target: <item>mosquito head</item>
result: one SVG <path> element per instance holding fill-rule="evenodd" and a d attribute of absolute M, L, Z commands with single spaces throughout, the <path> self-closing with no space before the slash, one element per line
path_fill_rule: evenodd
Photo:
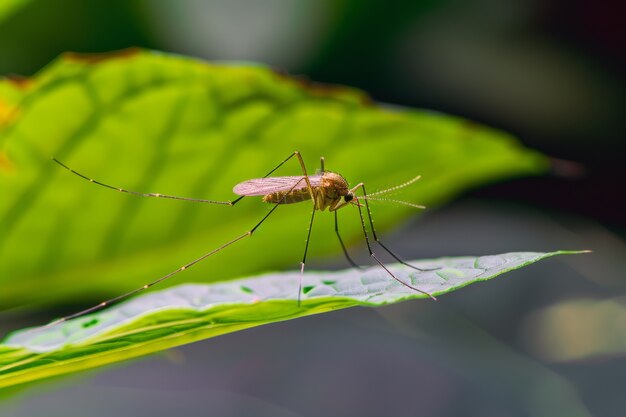
<path fill-rule="evenodd" d="M 354 204 L 355 199 L 355 195 L 352 191 L 348 191 L 347 193 L 336 199 L 335 199 L 333 203 L 329 206 L 331 211 L 335 211 L 350 204 Z"/>
<path fill-rule="evenodd" d="M 349 201 L 346 202 L 346 206 L 348 204 L 350 204 L 354 206 L 362 207 L 364 206 L 356 196 L 352 193 L 351 192 L 351 197 Z"/>

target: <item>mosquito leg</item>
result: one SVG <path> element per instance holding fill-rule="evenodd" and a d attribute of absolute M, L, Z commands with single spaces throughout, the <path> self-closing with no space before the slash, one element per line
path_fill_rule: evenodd
<path fill-rule="evenodd" d="M 362 210 L 360 204 L 356 204 L 357 208 L 358 208 L 360 221 L 369 253 L 372 258 L 394 279 L 401 284 L 409 288 L 426 295 L 435 300 L 437 299 L 429 293 L 419 289 L 401 280 L 394 275 L 378 258 L 373 251 L 371 247 L 364 220 Z M 366 196 L 364 185 L 361 183 L 352 189 L 353 193 L 358 187 L 363 189 L 364 196 Z M 364 197 L 366 204 L 367 207 L 367 201 Z M 370 217 L 370 223 L 371 221 L 371 215 Z"/>
<path fill-rule="evenodd" d="M 413 269 L 423 272 L 432 271 L 440 269 L 441 268 L 420 268 L 410 264 L 401 259 L 397 255 L 384 245 L 377 235 L 374 226 L 371 213 L 368 202 L 366 190 L 364 185 L 360 185 L 363 191 L 365 203 L 366 210 L 373 236 L 376 242 L 390 255 L 398 262 Z"/>
<path fill-rule="evenodd" d="M 133 290 L 108 300 L 102 302 L 94 306 L 62 318 L 52 322 L 47 325 L 43 326 L 43 328 L 47 328 L 52 327 L 71 319 L 80 317 L 85 315 L 102 309 L 114 303 L 127 298 L 135 294 L 145 290 L 185 270 L 240 240 L 252 234 L 253 232 L 249 231 L 226 243 L 196 259 L 184 265 L 164 276 L 158 279 Z M 275 206 L 270 212 L 274 210 Z"/>
<path fill-rule="evenodd" d="M 283 197 L 258 225 L 250 231 L 250 234 L 256 229 L 287 196 L 303 179 L 306 183 L 313 204 L 313 210 L 307 236 L 304 254 L 301 264 L 301 271 L 298 292 L 298 299 L 297 303 L 299 308 L 301 302 L 302 284 L 305 264 L 306 260 L 313 222 L 317 205 L 314 192 L 302 157 L 299 151 L 295 151 L 264 176 L 263 178 L 266 178 L 288 161 L 294 156 L 297 157 L 302 170 L 303 176 Z M 324 168 L 324 159 L 323 156 L 321 159 L 322 173 Z M 233 204 L 240 200 L 243 196 L 233 202 Z"/>
<path fill-rule="evenodd" d="M 157 193 L 144 193 L 121 188 L 104 183 L 88 177 L 74 170 L 55 158 L 52 158 L 52 160 L 67 170 L 76 175 L 90 182 L 119 192 L 145 197 L 151 197 L 171 199 L 203 203 L 226 205 L 234 206 L 234 202 L 228 201 L 219 201 L 200 199 L 181 197 Z"/>
<path fill-rule="evenodd" d="M 304 270 L 308 249 L 315 212 L 317 209 L 317 205 L 314 191 L 311 185 L 307 171 L 302 157 L 299 151 L 295 151 L 272 170 L 263 178 L 267 177 L 294 156 L 297 157 L 302 170 L 303 178 L 301 179 L 286 193 L 278 204 L 280 204 L 293 189 L 303 180 L 305 181 L 313 204 L 313 210 L 309 227 L 303 258 L 301 265 L 301 272 L 298 293 L 298 306 L 300 306 L 301 301 L 302 285 Z M 323 171 L 324 161 L 323 156 L 321 159 L 322 169 Z M 272 211 L 277 207 L 275 206 Z M 269 214 L 271 214 L 271 210 Z"/>
<path fill-rule="evenodd" d="M 204 260 L 209 257 L 246 237 L 250 237 L 261 225 L 283 202 L 287 194 L 298 186 L 305 179 L 302 178 L 286 193 L 281 200 L 276 203 L 256 225 L 246 232 L 239 236 L 223 244 L 215 249 L 163 276 L 158 279 L 126 293 L 102 302 L 92 307 L 61 318 L 50 323 L 41 328 L 47 328 L 52 327 L 71 319 L 80 317 L 85 315 L 102 309 L 116 302 L 120 301 L 147 289 L 185 270 Z"/>
<path fill-rule="evenodd" d="M 325 159 L 326 158 L 322 157 L 320 158 L 321 168 L 320 172 L 323 174 L 325 171 Z"/>
<path fill-rule="evenodd" d="M 364 268 L 355 263 L 349 255 L 349 254 L 340 235 L 338 225 L 338 216 L 337 211 L 334 211 L 335 219 L 335 232 L 341 245 L 342 249 L 347 260 L 354 268 L 360 269 L 364 269 Z"/>
<path fill-rule="evenodd" d="M 301 271 L 299 283 L 298 294 L 298 302 L 297 304 L 300 308 L 303 280 L 304 271 L 306 260 L 312 229 L 312 227 L 315 215 L 316 207 L 315 209 L 315 205 L 313 208 L 307 236 L 303 258 L 301 264 Z"/>
<path fill-rule="evenodd" d="M 281 202 L 282 202 L 289 193 L 292 190 L 303 180 L 305 181 L 313 204 L 313 210 L 309 227 L 303 258 L 301 265 L 301 270 L 298 293 L 298 308 L 301 302 L 302 284 L 306 257 L 311 234 L 312 226 L 317 206 L 314 190 L 311 185 L 309 177 L 302 157 L 299 151 L 295 151 L 272 170 L 263 178 L 267 177 L 294 156 L 297 157 L 303 173 L 303 178 L 294 185 L 289 192 L 285 193 Z M 323 156 L 321 159 L 322 173 L 324 168 L 324 159 Z"/>
<path fill-rule="evenodd" d="M 315 216 L 315 212 L 317 209 L 317 205 L 316 201 L 315 194 L 311 185 L 307 171 L 302 157 L 299 151 L 295 151 L 290 157 L 286 159 L 283 163 L 285 162 L 294 155 L 297 156 L 299 162 L 303 173 L 303 178 L 306 182 L 307 186 L 313 205 L 312 215 L 308 231 L 303 259 L 301 263 L 301 271 L 299 283 L 297 305 L 300 306 L 301 302 L 302 285 L 305 265 L 312 228 L 313 221 Z M 322 156 L 321 160 L 322 172 L 324 167 L 324 160 Z M 294 189 L 295 185 L 291 188 Z"/>

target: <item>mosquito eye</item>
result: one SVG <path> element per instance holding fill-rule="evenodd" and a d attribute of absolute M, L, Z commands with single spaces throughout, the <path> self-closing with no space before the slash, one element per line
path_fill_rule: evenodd
<path fill-rule="evenodd" d="M 349 193 L 344 196 L 344 200 L 347 202 L 351 201 L 353 198 L 353 194 Z"/>

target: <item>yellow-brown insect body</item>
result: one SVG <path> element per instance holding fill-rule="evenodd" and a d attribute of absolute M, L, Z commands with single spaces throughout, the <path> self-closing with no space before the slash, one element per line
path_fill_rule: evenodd
<path fill-rule="evenodd" d="M 331 211 L 337 208 L 343 197 L 349 193 L 349 187 L 347 181 L 340 175 L 329 171 L 322 173 L 321 185 L 312 187 L 316 210 L 324 211 L 327 207 Z M 263 197 L 263 202 L 287 204 L 302 202 L 311 199 L 311 194 L 307 186 L 290 191 L 282 191 L 268 194 Z"/>

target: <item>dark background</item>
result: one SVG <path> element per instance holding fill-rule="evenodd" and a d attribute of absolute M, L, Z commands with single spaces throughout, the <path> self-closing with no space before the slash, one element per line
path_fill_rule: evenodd
<path fill-rule="evenodd" d="M 327 1 L 217 1 L 136 1 L 31 0 L 0 22 L 0 74 L 31 75 L 64 51 L 101 52 L 139 46 L 215 60 L 255 61 L 317 82 L 343 84 L 365 89 L 376 101 L 445 112 L 488 124 L 517 135 L 523 143 L 554 158 L 552 173 L 543 177 L 514 180 L 473 191 L 451 205 L 434 210 L 386 239 L 403 254 L 422 253 L 424 258 L 448 255 L 479 255 L 521 250 L 594 249 L 591 255 L 549 260 L 496 281 L 445 296 L 439 303 L 413 302 L 374 310 L 357 309 L 276 324 L 201 342 L 140 361 L 33 386 L 10 401 L 0 402 L 1 415 L 171 415 L 175 413 L 217 415 L 376 415 L 489 416 L 624 415 L 626 384 L 626 343 L 625 270 L 626 262 L 624 185 L 626 178 L 625 132 L 626 8 L 622 2 L 491 0 L 391 2 L 367 0 Z M 590 301 L 590 311 L 599 316 L 597 333 L 587 334 L 583 315 L 568 315 L 570 339 L 598 345 L 573 358 L 555 348 L 547 348 L 539 326 L 544 309 L 581 299 Z M 608 301 L 618 306 L 619 316 L 603 317 L 599 312 Z M 344 267 L 339 257 L 335 262 L 320 261 L 312 267 Z"/>

